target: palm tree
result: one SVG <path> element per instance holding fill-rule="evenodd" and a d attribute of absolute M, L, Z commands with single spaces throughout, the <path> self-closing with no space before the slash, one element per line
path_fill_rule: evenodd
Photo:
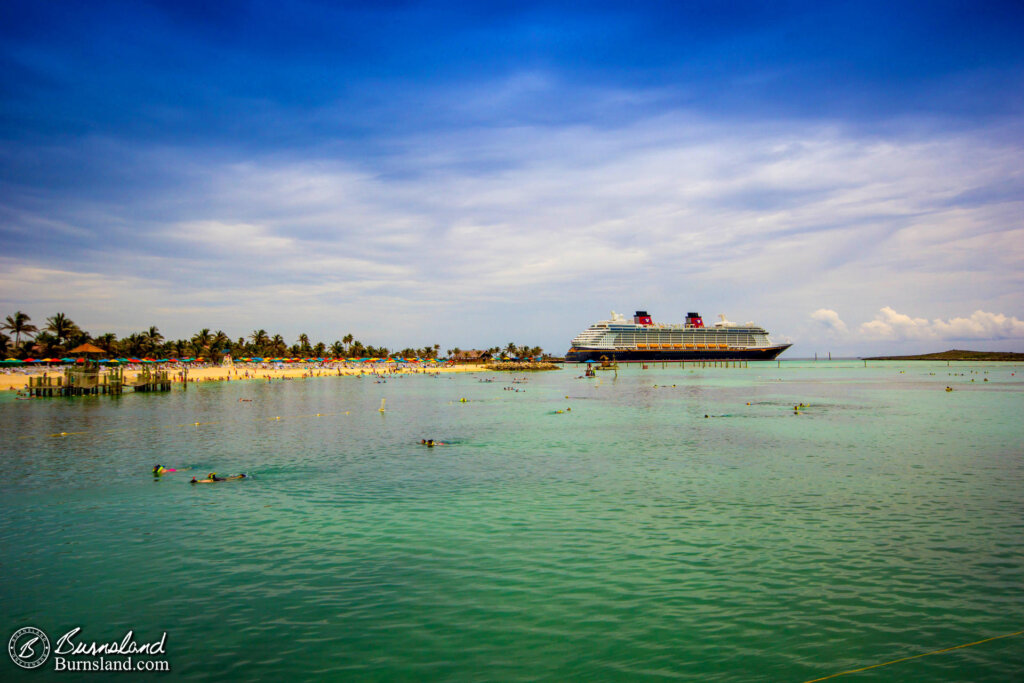
<path fill-rule="evenodd" d="M 277 333 L 270 342 L 270 353 L 276 356 L 283 356 L 287 351 L 287 347 L 286 343 L 281 335 Z"/>
<path fill-rule="evenodd" d="M 326 353 L 326 346 L 323 342 L 319 342 L 312 348 L 313 355 L 318 358 L 323 358 Z"/>
<path fill-rule="evenodd" d="M 354 339 L 353 335 L 350 333 L 345 335 L 342 339 L 342 341 L 347 347 L 351 348 Z"/>
<path fill-rule="evenodd" d="M 218 330 L 213 336 L 211 342 L 211 347 L 216 353 L 221 354 L 225 352 L 230 352 L 230 348 L 231 342 L 229 337 L 223 330 Z"/>
<path fill-rule="evenodd" d="M 204 352 L 207 352 L 212 338 L 209 328 L 203 328 L 190 339 L 195 348 L 196 356 L 198 357 L 202 356 Z"/>
<path fill-rule="evenodd" d="M 250 337 L 252 341 L 253 349 L 255 354 L 262 354 L 266 346 L 267 346 L 271 343 L 267 333 L 263 328 L 258 330 L 254 330 Z"/>
<path fill-rule="evenodd" d="M 144 341 L 146 348 L 149 353 L 155 353 L 158 346 L 164 341 L 164 336 L 161 334 L 156 326 L 152 326 L 140 335 Z"/>
<path fill-rule="evenodd" d="M 88 342 L 92 341 L 91 335 L 87 332 L 77 328 L 69 334 L 66 341 L 66 345 L 68 348 L 72 348 Z"/>
<path fill-rule="evenodd" d="M 72 321 L 62 312 L 58 312 L 53 316 L 47 319 L 47 325 L 46 330 L 54 335 L 57 341 L 58 346 L 73 334 L 80 331 L 77 325 Z"/>
<path fill-rule="evenodd" d="M 0 333 L 0 354 L 6 358 L 11 339 L 8 335 Z"/>
<path fill-rule="evenodd" d="M 5 322 L 0 325 L 0 329 L 5 329 L 14 333 L 15 337 L 15 347 L 20 347 L 22 334 L 30 336 L 37 331 L 37 326 L 29 324 L 31 319 L 27 314 L 17 310 L 12 316 L 7 316 Z"/>
<path fill-rule="evenodd" d="M 39 358 L 47 357 L 53 355 L 59 345 L 59 341 L 56 335 L 46 331 L 42 331 L 35 336 L 33 349 Z"/>
<path fill-rule="evenodd" d="M 97 336 L 94 340 L 97 346 L 105 350 L 107 353 L 112 355 L 117 341 L 117 335 L 109 332 Z"/>
<path fill-rule="evenodd" d="M 301 333 L 298 338 L 297 342 L 300 349 L 302 355 L 308 356 L 310 351 L 310 341 L 308 335 L 304 333 Z"/>
<path fill-rule="evenodd" d="M 345 345 L 340 341 L 336 341 L 331 345 L 330 349 L 332 356 L 335 358 L 341 357 L 345 351 Z"/>

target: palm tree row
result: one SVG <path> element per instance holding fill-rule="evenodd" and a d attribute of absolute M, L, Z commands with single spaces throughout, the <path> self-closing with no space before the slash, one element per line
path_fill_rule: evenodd
<path fill-rule="evenodd" d="M 388 348 L 365 345 L 348 334 L 328 345 L 323 342 L 313 343 L 307 334 L 300 334 L 294 344 L 289 345 L 280 334 L 271 335 L 264 329 L 255 330 L 245 337 L 232 338 L 222 330 L 201 329 L 189 339 L 166 340 L 155 325 L 119 339 L 116 334 L 109 332 L 93 336 L 79 327 L 62 312 L 46 319 L 46 326 L 41 331 L 23 311 L 17 311 L 0 323 L 0 330 L 11 333 L 13 337 L 0 332 L 0 353 L 1 357 L 38 358 L 57 357 L 87 341 L 104 350 L 112 357 L 202 358 L 220 361 L 225 354 L 235 357 L 290 357 L 311 358 L 334 357 L 338 358 L 383 357 L 392 355 Z M 407 347 L 395 353 L 403 357 L 438 358 L 440 344 L 422 348 Z M 542 355 L 541 347 L 516 346 L 510 343 L 505 350 L 508 354 L 521 357 Z M 502 349 L 492 347 L 492 355 L 499 355 Z"/>

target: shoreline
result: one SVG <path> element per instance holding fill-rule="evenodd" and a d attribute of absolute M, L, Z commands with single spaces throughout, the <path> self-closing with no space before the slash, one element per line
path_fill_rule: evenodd
<path fill-rule="evenodd" d="M 877 361 L 983 361 L 1006 362 L 1017 362 L 1024 361 L 1024 353 L 1014 352 L 992 352 L 954 349 L 937 353 L 891 356 L 866 357 L 862 360 Z"/>
<path fill-rule="evenodd" d="M 376 377 L 407 374 L 433 374 L 490 371 L 488 366 L 477 364 L 442 366 L 371 365 L 362 367 L 344 363 L 329 363 L 325 364 L 295 364 L 282 367 L 261 367 L 262 364 L 238 364 L 227 366 L 188 367 L 175 365 L 155 365 L 154 369 L 167 370 L 174 384 L 182 384 L 181 373 L 187 369 L 187 383 L 199 383 L 221 381 L 272 381 L 276 379 L 304 379 L 326 377 L 369 376 Z M 33 368 L 32 372 L 0 373 L 0 391 L 18 391 L 27 388 L 29 377 L 54 376 L 63 374 L 63 367 L 58 366 L 44 369 Z M 126 378 L 133 378 L 142 371 L 133 367 L 125 371 Z"/>

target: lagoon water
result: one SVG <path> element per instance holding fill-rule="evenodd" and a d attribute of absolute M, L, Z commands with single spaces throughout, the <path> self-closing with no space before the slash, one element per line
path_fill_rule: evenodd
<path fill-rule="evenodd" d="M 22 401 L 0 396 L 0 619 L 6 636 L 23 625 L 37 625 L 53 637 L 81 625 L 85 641 L 118 640 L 131 628 L 140 642 L 167 634 L 167 657 L 175 679 L 488 681 L 599 680 L 803 681 L 1024 629 L 1024 366 L 997 363 L 783 362 L 728 368 L 633 367 L 583 380 L 577 367 L 530 375 L 526 384 L 511 384 L 509 374 L 405 376 L 379 384 L 366 377 L 213 383 L 162 394 Z M 839 678 L 854 681 L 1024 681 L 1024 637 L 1016 636 Z M 96 673 L 21 672 L 4 656 L 0 677 L 39 680 L 98 680 Z M 250 480 L 191 486 L 190 475 L 252 473 Z M 151 477 L 154 463 L 191 470 Z M 428 449 L 417 442 L 431 437 L 451 444 Z"/>

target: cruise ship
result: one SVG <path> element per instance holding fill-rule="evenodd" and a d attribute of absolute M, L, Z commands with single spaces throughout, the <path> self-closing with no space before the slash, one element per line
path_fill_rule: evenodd
<path fill-rule="evenodd" d="M 565 358 L 566 362 L 605 361 L 672 361 L 695 360 L 773 360 L 792 344 L 773 344 L 764 328 L 752 323 L 736 323 L 727 321 L 723 315 L 720 322 L 706 327 L 699 313 L 689 312 L 683 324 L 655 324 L 647 311 L 636 311 L 632 322 L 627 321 L 625 317 L 612 311 L 611 319 L 595 323 L 574 338 Z"/>

